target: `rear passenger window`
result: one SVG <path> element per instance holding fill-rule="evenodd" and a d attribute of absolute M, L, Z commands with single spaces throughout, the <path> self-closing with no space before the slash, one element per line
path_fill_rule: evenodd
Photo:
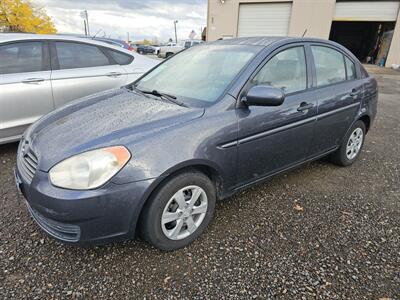
<path fill-rule="evenodd" d="M 356 79 L 356 76 L 355 65 L 351 60 L 346 57 L 345 58 L 346 67 L 347 75 L 347 80 L 352 80 Z"/>
<path fill-rule="evenodd" d="M 281 89 L 286 93 L 290 93 L 306 89 L 307 85 L 307 76 L 305 54 L 303 46 L 288 49 L 281 52 L 276 55 L 268 61 L 253 79 L 252 82 L 255 85 L 270 85 Z"/>
<path fill-rule="evenodd" d="M 339 52 L 331 48 L 322 46 L 312 46 L 312 52 L 314 59 L 316 71 L 317 83 L 317 87 L 328 85 L 346 80 L 346 73 L 345 68 L 344 59 L 343 55 Z"/>
<path fill-rule="evenodd" d="M 120 65 L 125 65 L 130 64 L 133 60 L 133 56 L 131 56 L 127 54 L 121 53 L 121 52 L 109 49 L 106 49 L 107 53 Z"/>
<path fill-rule="evenodd" d="M 70 69 L 92 67 L 111 65 L 107 57 L 98 47 L 81 43 L 65 42 L 55 42 L 57 53 L 60 69 Z"/>
<path fill-rule="evenodd" d="M 41 71 L 43 70 L 43 51 L 42 42 L 19 42 L 0 46 L 0 74 L 4 74 L 21 73 Z"/>

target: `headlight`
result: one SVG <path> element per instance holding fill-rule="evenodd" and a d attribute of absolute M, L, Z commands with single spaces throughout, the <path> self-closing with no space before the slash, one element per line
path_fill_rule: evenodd
<path fill-rule="evenodd" d="M 51 183 L 56 186 L 63 188 L 78 190 L 84 190 L 97 188 L 105 183 L 124 167 L 131 157 L 130 153 L 124 146 L 117 146 L 115 147 L 110 147 L 89 151 L 69 158 L 52 167 L 49 173 Z"/>

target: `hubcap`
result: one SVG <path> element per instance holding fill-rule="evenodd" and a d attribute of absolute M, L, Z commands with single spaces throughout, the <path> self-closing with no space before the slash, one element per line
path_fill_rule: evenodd
<path fill-rule="evenodd" d="M 204 190 L 198 186 L 193 185 L 182 188 L 173 195 L 165 206 L 161 219 L 161 224 L 162 230 L 166 237 L 172 240 L 180 240 L 186 238 L 196 231 L 203 221 L 207 212 L 208 202 L 207 196 Z"/>
<path fill-rule="evenodd" d="M 363 132 L 361 128 L 356 128 L 351 134 L 347 143 L 346 150 L 346 155 L 349 160 L 351 160 L 355 158 L 358 154 L 361 148 L 363 141 Z"/>

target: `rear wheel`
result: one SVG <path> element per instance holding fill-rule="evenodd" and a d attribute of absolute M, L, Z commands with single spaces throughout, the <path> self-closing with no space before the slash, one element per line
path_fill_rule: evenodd
<path fill-rule="evenodd" d="M 354 163 L 358 157 L 360 153 L 363 146 L 365 137 L 366 129 L 365 123 L 359 120 L 352 127 L 349 132 L 344 139 L 340 147 L 336 152 L 332 154 L 332 161 L 336 164 L 342 166 L 348 166 Z"/>
<path fill-rule="evenodd" d="M 208 177 L 202 173 L 194 171 L 182 173 L 170 179 L 159 188 L 149 200 L 145 207 L 141 217 L 141 232 L 144 239 L 159 249 L 168 251 L 178 249 L 184 247 L 194 241 L 206 228 L 212 217 L 215 206 L 216 196 L 215 187 Z"/>
<path fill-rule="evenodd" d="M 166 58 L 168 58 L 172 56 L 174 54 L 172 53 L 167 53 L 166 56 Z"/>

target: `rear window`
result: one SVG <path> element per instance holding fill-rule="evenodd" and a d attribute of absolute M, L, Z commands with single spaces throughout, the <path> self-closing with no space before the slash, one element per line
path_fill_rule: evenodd
<path fill-rule="evenodd" d="M 42 71 L 43 69 L 43 46 L 42 42 L 20 42 L 16 43 L 10 44 L 0 46 L 0 74 L 5 74 L 22 73 Z"/>
<path fill-rule="evenodd" d="M 346 68 L 347 76 L 347 80 L 352 80 L 356 79 L 356 72 L 355 65 L 349 58 L 345 57 Z"/>
<path fill-rule="evenodd" d="M 81 43 L 67 42 L 55 42 L 59 64 L 60 69 L 69 69 L 82 68 L 103 66 L 110 65 L 110 62 L 106 55 L 96 46 Z"/>
<path fill-rule="evenodd" d="M 317 80 L 317 86 L 319 87 L 341 82 L 346 80 L 346 71 L 345 66 L 344 59 L 343 55 L 339 52 L 331 48 L 323 46 L 312 46 L 312 53 L 314 58 Z"/>
<path fill-rule="evenodd" d="M 134 59 L 133 56 L 113 50 L 109 49 L 106 49 L 107 53 L 120 65 L 126 65 L 130 64 L 133 60 Z"/>

